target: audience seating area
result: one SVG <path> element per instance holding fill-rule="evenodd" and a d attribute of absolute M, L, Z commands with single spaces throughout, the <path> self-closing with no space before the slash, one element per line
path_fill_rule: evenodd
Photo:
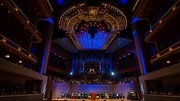
<path fill-rule="evenodd" d="M 63 93 L 61 96 L 61 98 L 65 98 L 78 99 L 91 99 L 92 93 L 93 92 L 73 92 L 71 93 Z M 97 92 L 96 95 L 96 99 L 120 99 L 125 98 L 125 95 L 123 93 L 119 93 L 107 92 Z"/>
<path fill-rule="evenodd" d="M 24 67 L 28 68 L 34 71 L 37 71 L 38 73 L 38 69 L 37 66 L 32 64 L 32 63 L 25 59 L 23 59 L 17 55 L 10 52 L 8 52 L 4 49 L 0 47 L 0 59 L 2 59 L 2 60 L 10 62 L 21 66 Z"/>
<path fill-rule="evenodd" d="M 159 95 L 157 94 L 164 95 L 176 95 L 180 96 L 180 85 L 176 86 L 165 86 L 164 88 L 160 89 L 156 89 L 150 90 L 149 94 L 154 94 Z"/>
<path fill-rule="evenodd" d="M 23 86 L 25 85 L 13 84 L 0 84 L 0 95 L 9 95 L 24 94 L 33 94 L 40 93 L 38 92 L 34 89 L 28 89 Z"/>
<path fill-rule="evenodd" d="M 53 80 L 58 83 L 73 84 L 120 84 L 133 82 L 133 81 L 138 79 L 135 77 L 129 77 L 118 80 L 116 79 L 117 80 L 107 79 L 71 79 L 69 80 L 63 79 L 59 77 L 57 77 L 53 76 L 55 77 L 49 76 L 49 80 Z"/>

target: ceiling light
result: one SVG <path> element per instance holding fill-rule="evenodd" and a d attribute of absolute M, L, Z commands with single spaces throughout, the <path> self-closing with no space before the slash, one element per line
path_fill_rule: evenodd
<path fill-rule="evenodd" d="M 26 22 L 29 24 L 29 21 Z"/>
<path fill-rule="evenodd" d="M 168 64 L 172 62 L 171 61 L 167 61 Z"/>
<path fill-rule="evenodd" d="M 17 62 L 21 64 L 23 62 L 20 60 Z"/>
<path fill-rule="evenodd" d="M 31 54 L 29 54 L 29 57 L 31 57 Z"/>
<path fill-rule="evenodd" d="M 162 20 L 160 20 L 159 22 L 161 25 L 162 21 Z"/>
<path fill-rule="evenodd" d="M 0 5 L 3 6 L 3 4 Z"/>
<path fill-rule="evenodd" d="M 10 13 L 10 11 L 7 12 Z"/>
<path fill-rule="evenodd" d="M 9 55 L 5 55 L 5 58 L 10 58 L 10 56 Z"/>

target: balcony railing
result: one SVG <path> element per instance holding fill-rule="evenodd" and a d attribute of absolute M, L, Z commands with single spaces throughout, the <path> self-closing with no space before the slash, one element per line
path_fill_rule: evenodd
<path fill-rule="evenodd" d="M 145 35 L 145 41 L 147 42 L 151 42 L 150 38 L 158 31 L 158 29 L 162 28 L 160 27 L 166 24 L 165 22 L 168 22 L 173 16 L 174 15 L 178 13 L 179 11 L 180 5 L 180 1 L 178 0 L 177 1 L 173 6 L 172 4 L 172 7 L 160 18 L 159 22 L 158 20 L 157 23 L 152 27 L 153 28 L 149 30 Z"/>
<path fill-rule="evenodd" d="M 167 48 L 162 51 L 151 57 L 151 63 L 154 63 L 167 57 L 172 56 L 170 55 L 175 54 L 179 52 L 180 52 L 180 41 Z"/>
<path fill-rule="evenodd" d="M 15 54 L 18 54 L 24 56 L 22 57 L 34 63 L 37 63 L 37 57 L 32 54 L 18 45 L 12 41 L 0 34 L 0 45 L 4 47 L 12 49 Z"/>

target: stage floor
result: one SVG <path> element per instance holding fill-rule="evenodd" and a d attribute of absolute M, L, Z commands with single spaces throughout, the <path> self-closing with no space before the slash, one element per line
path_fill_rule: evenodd
<path fill-rule="evenodd" d="M 84 101 L 82 100 L 87 101 L 144 101 L 142 100 L 134 100 L 120 99 L 99 99 L 95 100 L 87 99 L 66 99 L 66 101 Z M 46 101 L 65 101 L 65 99 L 53 99 L 51 100 L 43 100 Z"/>

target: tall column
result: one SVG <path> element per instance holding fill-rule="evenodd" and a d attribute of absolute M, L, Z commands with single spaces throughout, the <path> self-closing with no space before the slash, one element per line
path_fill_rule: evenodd
<path fill-rule="evenodd" d="M 37 24 L 37 28 L 38 30 L 42 35 L 42 43 L 41 45 L 43 46 L 37 48 L 42 48 L 41 52 L 40 63 L 40 73 L 42 74 L 44 73 L 45 75 L 46 71 L 48 62 L 49 56 L 51 45 L 52 38 L 53 28 L 54 25 L 51 21 L 47 20 L 39 20 Z"/>
<path fill-rule="evenodd" d="M 74 72 L 74 65 L 75 67 L 74 60 L 74 53 L 72 53 L 72 59 L 71 68 L 71 72 Z"/>
<path fill-rule="evenodd" d="M 133 31 L 134 41 L 136 49 L 136 51 L 138 59 L 139 67 L 142 75 L 143 74 L 147 74 L 148 70 L 148 67 L 147 67 L 150 61 L 148 58 L 147 50 L 145 49 L 147 49 L 147 45 L 144 40 L 146 38 L 144 37 L 146 33 L 150 28 L 149 21 L 147 20 L 137 20 L 137 21 L 132 23 L 132 27 Z"/>
<path fill-rule="evenodd" d="M 108 54 L 110 55 L 109 60 L 110 71 L 111 73 L 113 69 L 113 65 L 112 61 L 113 63 L 112 57 L 112 53 Z"/>

